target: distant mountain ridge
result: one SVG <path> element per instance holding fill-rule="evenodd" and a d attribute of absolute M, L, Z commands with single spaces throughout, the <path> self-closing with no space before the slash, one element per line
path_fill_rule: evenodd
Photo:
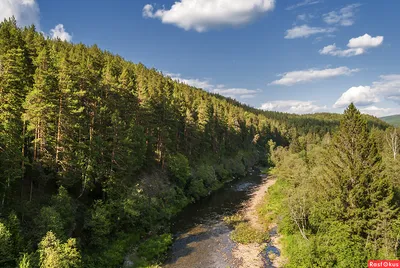
<path fill-rule="evenodd" d="M 388 123 L 389 124 L 393 125 L 397 127 L 399 127 L 400 125 L 400 115 L 394 115 L 390 116 L 382 117 L 380 119 Z"/>

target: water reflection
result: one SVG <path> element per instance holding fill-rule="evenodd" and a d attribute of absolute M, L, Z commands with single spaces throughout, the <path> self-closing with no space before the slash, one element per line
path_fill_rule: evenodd
<path fill-rule="evenodd" d="M 224 224 L 222 220 L 224 216 L 233 214 L 240 210 L 243 206 L 245 201 L 249 199 L 254 189 L 263 181 L 258 170 L 255 170 L 252 174 L 238 180 L 229 183 L 219 190 L 215 192 L 210 196 L 194 204 L 190 205 L 176 217 L 172 226 L 172 230 L 175 235 L 175 241 L 172 247 L 169 258 L 164 267 L 173 268 L 202 268 L 209 267 L 215 268 L 238 267 L 238 265 L 232 257 L 232 251 L 235 245 L 229 238 L 230 229 Z"/>

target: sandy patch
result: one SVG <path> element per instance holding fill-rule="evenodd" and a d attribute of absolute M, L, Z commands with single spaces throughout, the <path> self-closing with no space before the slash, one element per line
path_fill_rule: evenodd
<path fill-rule="evenodd" d="M 250 223 L 252 227 L 265 232 L 268 231 L 264 225 L 259 222 L 257 211 L 257 206 L 260 205 L 269 187 L 270 187 L 276 183 L 276 178 L 265 178 L 263 182 L 259 188 L 254 192 L 242 212 L 246 221 Z M 239 267 L 248 268 L 263 267 L 264 265 L 260 252 L 265 248 L 266 244 L 247 244 L 249 245 L 238 244 L 233 251 L 233 257 L 238 260 Z M 280 250 L 281 248 L 279 241 L 279 237 L 278 235 L 271 238 L 273 245 Z M 281 267 L 281 262 L 280 257 L 276 257 L 273 262 L 274 266 Z"/>

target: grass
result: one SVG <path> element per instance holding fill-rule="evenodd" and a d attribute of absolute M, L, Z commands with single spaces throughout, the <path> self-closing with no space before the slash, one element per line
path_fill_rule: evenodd
<path fill-rule="evenodd" d="M 269 234 L 258 230 L 252 227 L 249 223 L 246 222 L 242 222 L 233 227 L 236 228 L 232 231 L 231 235 L 231 239 L 236 242 L 239 243 L 243 244 L 258 243 L 260 244 L 265 242 L 270 239 L 269 238 Z"/>
<path fill-rule="evenodd" d="M 233 227 L 238 224 L 244 221 L 244 216 L 238 213 L 231 216 L 227 216 L 223 218 L 223 221 L 228 225 L 232 227 Z"/>
<path fill-rule="evenodd" d="M 260 221 L 266 226 L 276 221 L 277 223 L 280 212 L 282 212 L 283 208 L 286 190 L 284 190 L 288 188 L 288 184 L 285 180 L 278 179 L 275 185 L 271 186 L 268 190 L 267 194 L 266 194 L 262 203 L 257 209 Z"/>

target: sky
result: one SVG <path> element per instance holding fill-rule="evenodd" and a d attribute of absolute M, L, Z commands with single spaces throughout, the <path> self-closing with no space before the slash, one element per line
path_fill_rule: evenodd
<path fill-rule="evenodd" d="M 400 0 L 374 0 L 167 0 L 67 0 L 0 0 L 0 20 L 14 15 L 20 26 L 35 24 L 37 28 L 50 38 L 59 38 L 72 43 L 96 44 L 100 47 L 135 63 L 141 62 L 151 68 L 155 68 L 174 79 L 215 93 L 234 98 L 241 102 L 261 109 L 293 113 L 342 112 L 352 101 L 363 112 L 380 117 L 400 113 L 400 35 L 398 31 Z"/>

